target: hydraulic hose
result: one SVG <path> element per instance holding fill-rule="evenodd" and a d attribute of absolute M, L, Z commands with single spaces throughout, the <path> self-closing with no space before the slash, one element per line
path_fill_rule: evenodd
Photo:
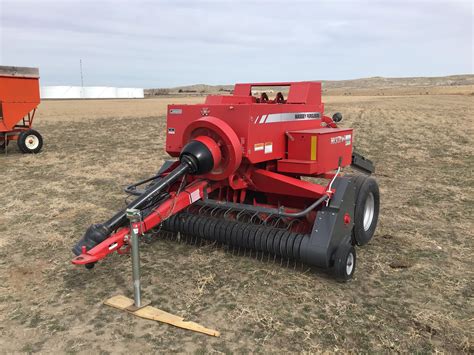
<path fill-rule="evenodd" d="M 125 213 L 126 209 L 141 209 L 147 205 L 149 201 L 155 197 L 166 188 L 170 186 L 178 180 L 187 173 L 190 172 L 190 165 L 182 161 L 175 169 L 162 179 L 157 182 L 148 190 L 143 194 L 130 203 L 125 210 L 121 210 L 106 222 L 105 221 L 104 225 L 108 230 L 112 231 L 126 223 L 127 223 L 127 218 Z"/>

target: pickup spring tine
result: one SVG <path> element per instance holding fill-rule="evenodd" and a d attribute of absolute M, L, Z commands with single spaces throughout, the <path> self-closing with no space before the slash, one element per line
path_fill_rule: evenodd
<path fill-rule="evenodd" d="M 273 215 L 271 214 L 270 214 L 264 219 L 263 224 L 266 225 L 267 225 L 267 222 L 271 219 Z"/>
<path fill-rule="evenodd" d="M 276 218 L 276 219 L 272 224 L 271 226 L 276 228 L 280 220 L 280 217 Z"/>
<path fill-rule="evenodd" d="M 230 208 L 227 210 L 226 211 L 223 216 L 225 218 L 227 218 L 227 214 L 231 212 L 229 211 L 232 211 L 232 208 Z"/>
<path fill-rule="evenodd" d="M 296 221 L 300 222 L 296 219 L 292 219 L 288 224 L 286 229 L 289 230 L 290 230 L 294 223 L 296 223 Z"/>
<path fill-rule="evenodd" d="M 243 212 L 244 211 L 239 211 L 236 216 L 235 218 L 238 222 L 240 218 Z"/>
<path fill-rule="evenodd" d="M 215 211 L 217 211 L 220 209 L 217 207 L 215 207 L 211 210 L 210 215 L 211 217 L 215 217 L 214 216 Z"/>
<path fill-rule="evenodd" d="M 257 216 L 258 217 L 259 212 L 256 212 L 251 216 L 250 221 L 251 223 L 255 223 L 254 220 L 255 217 Z"/>

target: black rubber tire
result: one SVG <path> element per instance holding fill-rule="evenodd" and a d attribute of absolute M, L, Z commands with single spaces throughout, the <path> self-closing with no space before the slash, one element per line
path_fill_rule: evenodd
<path fill-rule="evenodd" d="M 94 268 L 96 263 L 94 262 L 92 263 L 84 264 L 85 268 L 89 270 L 93 269 Z"/>
<path fill-rule="evenodd" d="M 368 243 L 372 238 L 375 232 L 378 220 L 380 204 L 380 195 L 378 185 L 375 179 L 371 177 L 367 177 L 362 183 L 356 195 L 356 202 L 354 216 L 354 226 L 352 232 L 353 241 L 359 246 L 362 246 Z M 371 194 L 373 197 L 373 214 L 372 221 L 366 230 L 364 227 L 364 217 L 366 202 Z"/>
<path fill-rule="evenodd" d="M 333 122 L 338 123 L 342 121 L 343 117 L 341 113 L 340 112 L 336 112 L 332 117 Z"/>
<path fill-rule="evenodd" d="M 1 136 L 0 137 L 0 151 L 6 150 L 5 149 L 6 147 L 9 143 L 9 141 L 5 141 L 5 137 Z"/>
<path fill-rule="evenodd" d="M 353 278 L 354 273 L 356 268 L 356 252 L 354 247 L 351 243 L 347 242 L 342 242 L 338 248 L 334 256 L 334 264 L 333 269 L 336 280 L 343 282 L 345 282 Z M 348 262 L 351 262 L 352 267 L 348 273 Z M 349 260 L 350 257 L 353 260 Z M 349 256 L 352 255 L 352 258 Z"/>
<path fill-rule="evenodd" d="M 18 139 L 17 143 L 19 148 L 22 153 L 29 154 L 36 154 L 40 152 L 42 148 L 43 144 L 43 139 L 41 135 L 36 130 L 30 129 L 31 130 L 24 131 L 20 133 Z M 38 140 L 38 145 L 33 149 L 28 147 L 26 141 L 28 136 L 35 136 Z"/>

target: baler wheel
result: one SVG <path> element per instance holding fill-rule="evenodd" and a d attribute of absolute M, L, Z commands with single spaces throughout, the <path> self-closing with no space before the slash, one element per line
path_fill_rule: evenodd
<path fill-rule="evenodd" d="M 357 193 L 354 217 L 353 239 L 357 245 L 362 246 L 368 243 L 372 238 L 375 232 L 379 214 L 380 197 L 379 190 L 376 180 L 370 177 L 366 177 L 361 183 Z"/>
<path fill-rule="evenodd" d="M 40 152 L 42 148 L 43 144 L 43 139 L 41 135 L 35 130 L 31 129 L 20 133 L 17 143 L 20 151 L 26 154 L 35 154 Z"/>
<path fill-rule="evenodd" d="M 335 254 L 334 261 L 334 275 L 337 280 L 343 282 L 352 279 L 356 266 L 356 254 L 354 246 L 348 242 L 343 242 L 338 248 Z"/>

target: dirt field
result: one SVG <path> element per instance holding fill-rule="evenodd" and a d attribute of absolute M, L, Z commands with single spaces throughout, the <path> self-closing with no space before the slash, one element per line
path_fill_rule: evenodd
<path fill-rule="evenodd" d="M 125 184 L 154 173 L 166 157 L 164 150 L 165 105 L 176 100 L 169 98 L 128 101 L 49 101 L 41 104 L 36 126 L 45 138 L 44 151 L 36 156 L 21 155 L 13 144 L 8 155 L 0 158 L 0 352 L 71 352 L 94 353 L 171 351 L 202 352 L 273 352 L 362 351 L 473 352 L 474 307 L 473 216 L 473 129 L 474 97 L 459 95 L 419 95 L 415 96 L 344 96 L 324 97 L 327 112 L 341 111 L 345 118 L 343 126 L 356 128 L 355 145 L 359 151 L 375 161 L 381 192 L 381 216 L 375 237 L 368 246 L 358 249 L 358 267 L 354 280 L 346 284 L 336 283 L 323 273 L 290 268 L 226 252 L 223 248 L 202 247 L 159 240 L 142 248 L 144 295 L 156 306 L 221 331 L 221 338 L 215 338 L 140 319 L 102 305 L 103 299 L 121 293 L 131 296 L 131 268 L 128 256 L 112 255 L 91 271 L 72 266 L 70 249 L 91 223 L 103 221 L 124 204 L 122 188 Z M 190 98 L 188 102 L 198 102 L 203 98 Z"/>

